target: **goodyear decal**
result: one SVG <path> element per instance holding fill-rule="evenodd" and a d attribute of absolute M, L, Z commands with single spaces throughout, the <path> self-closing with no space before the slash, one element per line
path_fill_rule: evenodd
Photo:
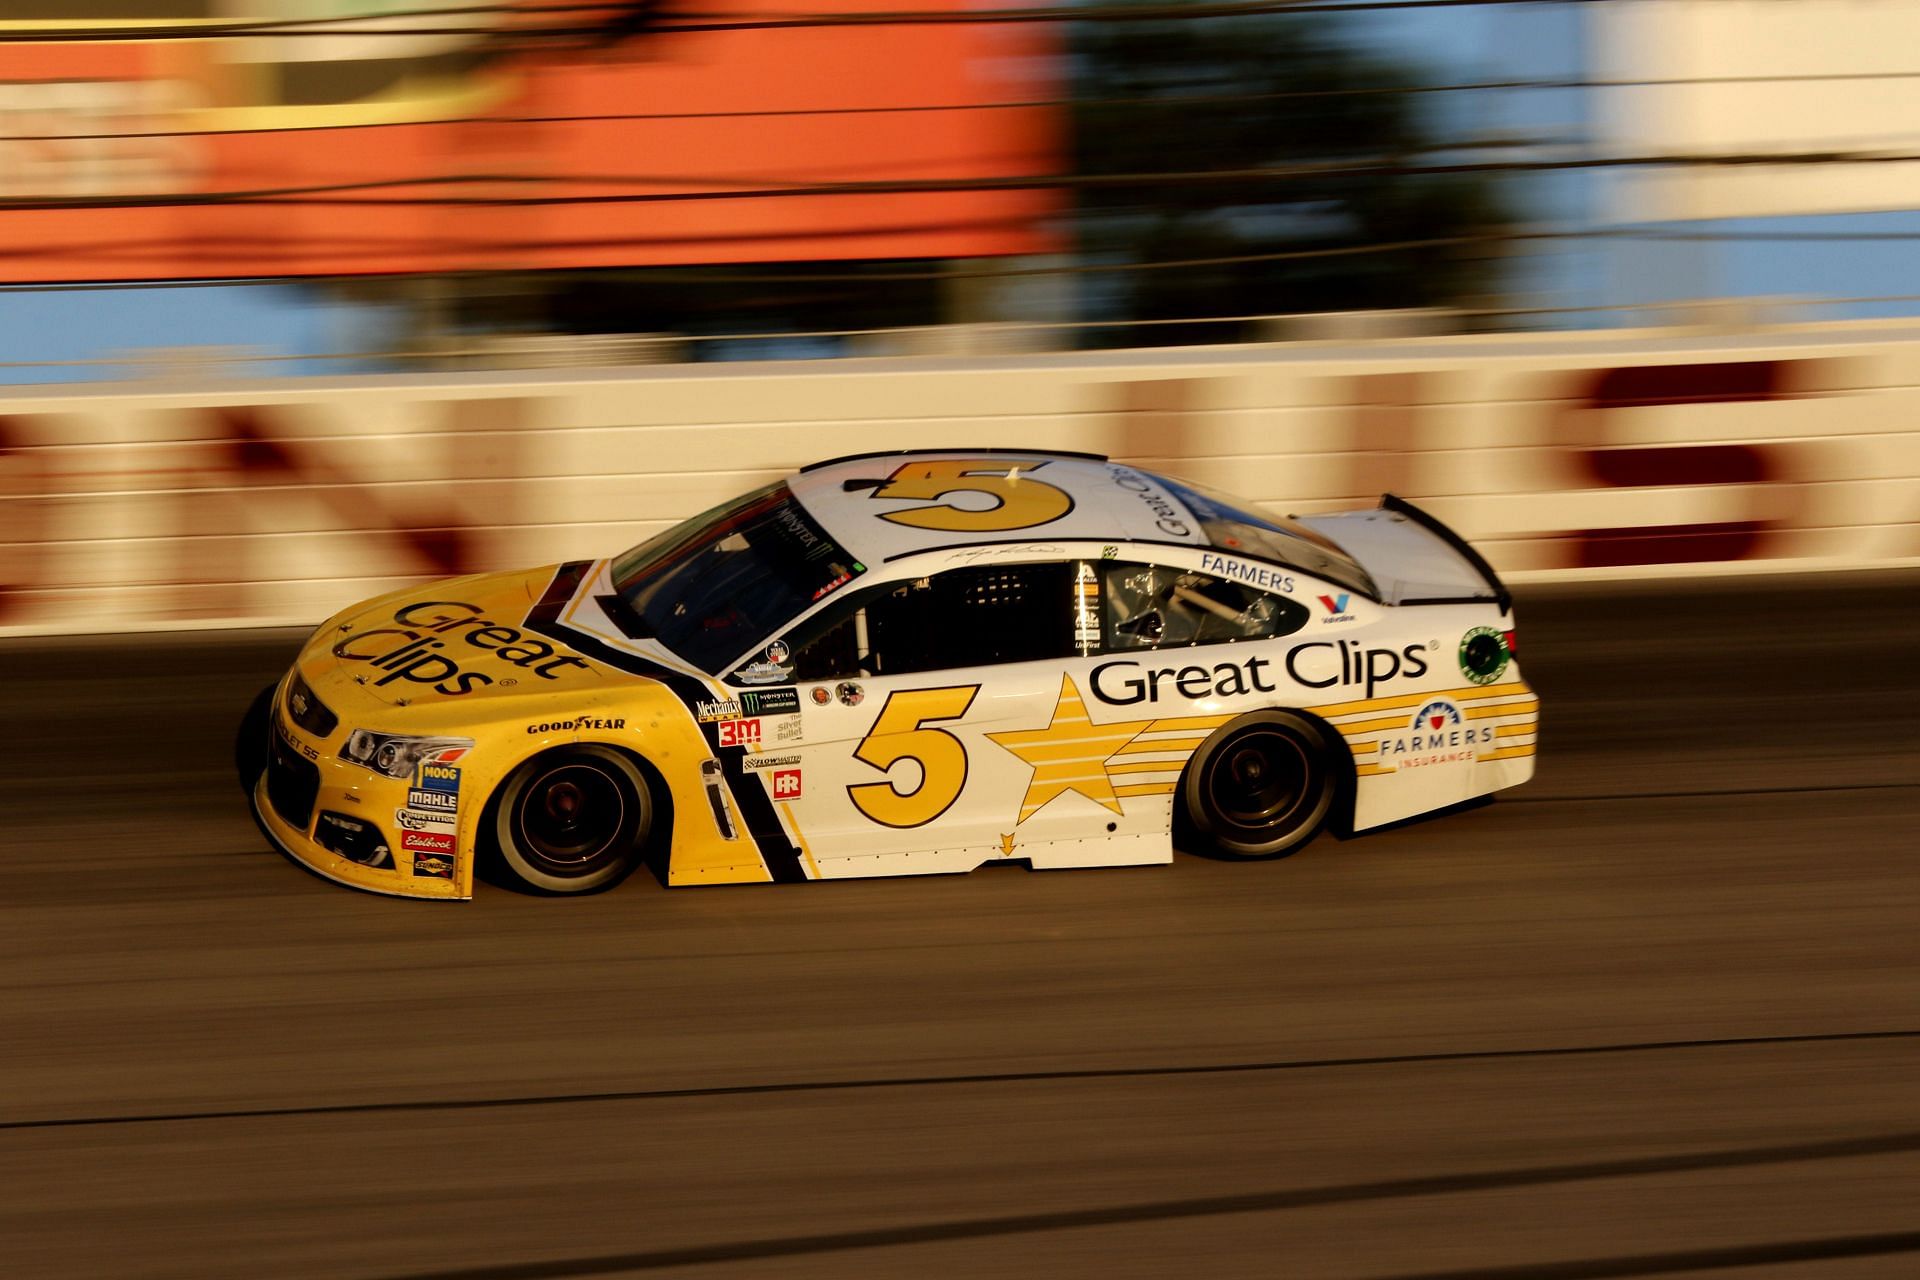
<path fill-rule="evenodd" d="M 746 823 L 751 838 L 773 881 L 795 882 L 807 879 L 801 850 L 789 836 L 763 785 L 742 768 L 749 742 L 739 736 L 738 718 L 729 718 L 703 681 L 636 654 L 615 648 L 596 637 L 562 623 L 561 614 L 586 579 L 592 560 L 564 563 L 522 623 L 527 630 L 545 636 L 610 667 L 649 678 L 667 689 L 680 701 L 706 741 L 710 754 L 719 762 L 725 786 Z M 730 735 L 723 746 L 722 729 Z M 797 693 L 790 704 L 797 711 Z"/>

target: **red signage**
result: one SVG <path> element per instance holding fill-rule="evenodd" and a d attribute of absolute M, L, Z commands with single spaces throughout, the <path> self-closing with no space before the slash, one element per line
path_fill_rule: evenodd
<path fill-rule="evenodd" d="M 15 22 L 8 33 L 58 37 L 0 46 L 0 281 L 185 278 L 995 255 L 1056 248 L 1039 224 L 1058 198 L 1046 189 L 967 190 L 968 184 L 1037 177 L 1058 171 L 1058 121 L 1052 108 L 993 105 L 1055 98 L 1049 28 L 1035 24 L 864 24 L 651 32 L 608 46 L 514 38 L 530 11 L 455 6 L 429 23 L 376 1 L 263 4 L 263 0 L 179 0 L 171 39 L 144 38 L 164 23 L 151 0 L 76 5 L 76 18 Z M 673 20 L 752 23 L 820 12 L 809 0 L 694 0 Z M 329 27 L 274 28 L 261 35 L 195 35 L 194 22 L 282 21 L 308 9 Z M 899 12 L 899 0 L 834 0 L 836 12 Z"/>

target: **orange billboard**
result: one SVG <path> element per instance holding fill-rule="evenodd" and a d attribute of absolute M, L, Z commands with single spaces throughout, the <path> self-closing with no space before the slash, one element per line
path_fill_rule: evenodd
<path fill-rule="evenodd" d="M 1038 24 L 803 21 L 821 8 L 804 0 L 695 0 L 674 9 L 666 26 L 616 42 L 550 34 L 582 6 L 397 4 L 360 0 L 0 0 L 0 280 L 16 282 L 259 277 L 1021 254 L 1057 248 L 1043 222 L 1059 201 L 1042 180 L 1058 170 L 1060 147 L 1051 29 Z M 834 0 L 839 15 L 901 13 L 900 0 Z M 960 7 L 921 0 L 929 14 Z"/>

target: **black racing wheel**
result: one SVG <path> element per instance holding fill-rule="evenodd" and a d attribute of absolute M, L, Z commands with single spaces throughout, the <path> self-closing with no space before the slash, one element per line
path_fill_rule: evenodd
<path fill-rule="evenodd" d="M 524 887 L 548 894 L 584 894 L 608 888 L 625 878 L 639 863 L 653 826 L 654 807 L 648 782 L 632 759 L 609 746 L 583 744 L 550 750 L 520 765 L 499 791 L 492 809 L 492 833 L 503 868 Z"/>
<path fill-rule="evenodd" d="M 1182 780 L 1181 799 L 1186 822 L 1214 854 L 1231 859 L 1268 859 L 1286 856 L 1309 842 L 1327 820 L 1336 792 L 1333 746 L 1324 727 L 1305 717 L 1276 709 L 1244 715 L 1217 731 L 1196 751 Z"/>
<path fill-rule="evenodd" d="M 237 729 L 233 749 L 233 757 L 239 783 L 243 791 L 251 796 L 260 777 L 266 770 L 273 699 L 278 684 L 270 684 L 260 691 L 245 713 Z"/>

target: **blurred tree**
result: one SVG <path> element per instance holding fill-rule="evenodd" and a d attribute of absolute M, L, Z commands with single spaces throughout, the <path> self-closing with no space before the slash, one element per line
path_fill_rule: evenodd
<path fill-rule="evenodd" d="M 1298 15 L 1222 20 L 1075 24 L 1071 49 L 1074 171 L 1094 176 L 1201 170 L 1221 174 L 1335 160 L 1423 162 L 1435 159 L 1428 116 L 1434 96 L 1401 92 L 1419 84 L 1407 68 L 1360 53 L 1322 19 Z M 1276 179 L 1257 176 L 1086 188 L 1074 196 L 1081 254 L 1105 262 L 1197 259 L 1385 244 L 1498 231 L 1511 220 L 1493 176 L 1388 173 Z M 1104 318 L 1152 319 L 1457 305 L 1484 297 L 1499 271 L 1499 248 L 1488 244 L 1408 249 L 1268 262 L 1102 273 L 1087 290 L 1088 312 Z M 1187 341 L 1235 336 L 1217 326 L 1115 331 L 1113 342 Z"/>

